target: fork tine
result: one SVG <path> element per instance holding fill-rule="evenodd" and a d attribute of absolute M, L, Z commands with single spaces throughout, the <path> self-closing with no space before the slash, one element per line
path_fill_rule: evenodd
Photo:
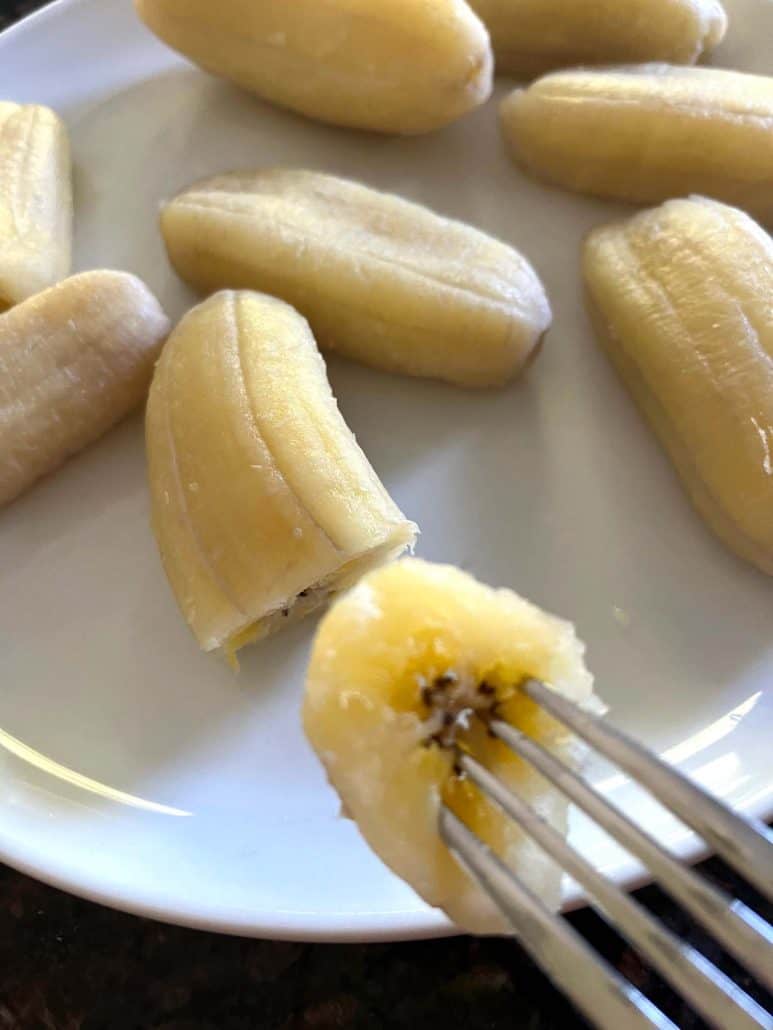
<path fill-rule="evenodd" d="M 769 900 L 773 900 L 773 866 L 770 849 L 772 838 L 763 823 L 742 818 L 731 812 L 707 792 L 626 735 L 605 723 L 596 715 L 583 711 L 539 681 L 531 679 L 522 684 L 525 693 L 605 756 L 623 769 L 704 839 L 725 861 L 739 872 Z"/>
<path fill-rule="evenodd" d="M 662 1030 L 676 1030 L 675 1025 L 643 995 L 608 966 L 567 922 L 553 914 L 450 810 L 441 806 L 439 828 L 443 840 L 502 912 L 523 944 L 541 968 L 600 1030 L 643 1030 L 654 1026 Z"/>
<path fill-rule="evenodd" d="M 676 859 L 603 796 L 594 791 L 585 781 L 535 740 L 501 720 L 491 720 L 489 729 L 512 750 L 527 761 L 630 852 L 641 860 L 658 883 L 698 921 L 704 925 L 727 951 L 731 953 L 766 985 L 773 989 L 773 934 L 769 925 L 742 902 L 730 898 Z"/>
<path fill-rule="evenodd" d="M 459 753 L 456 759 L 463 772 L 513 819 L 590 894 L 600 912 L 709 1023 L 724 1030 L 752 1030 L 769 1026 L 766 1012 L 734 983 L 697 951 L 677 938 L 644 909 L 608 880 L 566 842 L 563 837 L 534 810 L 470 755 Z"/>

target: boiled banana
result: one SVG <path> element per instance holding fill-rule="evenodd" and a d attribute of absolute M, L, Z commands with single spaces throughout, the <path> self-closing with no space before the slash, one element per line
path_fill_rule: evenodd
<path fill-rule="evenodd" d="M 43 290 L 69 275 L 71 263 L 72 229 L 72 193 L 69 143 L 67 131 L 61 119 L 49 108 L 0 101 L 0 311 Z"/>
<path fill-rule="evenodd" d="M 163 209 L 161 225 L 169 256 L 178 273 L 202 293 L 223 287 L 260 289 L 283 298 L 307 316 L 321 347 L 388 371 L 443 379 L 460 385 L 481 387 L 502 384 L 523 366 L 551 321 L 550 308 L 541 283 L 528 261 L 514 249 L 464 224 L 448 220 L 404 199 L 321 173 L 278 169 L 215 177 L 189 188 Z"/>
<path fill-rule="evenodd" d="M 573 758 L 569 734 L 519 689 L 525 678 L 538 677 L 564 695 L 588 707 L 600 708 L 573 626 L 543 612 L 509 590 L 493 590 L 456 568 L 407 559 L 370 574 L 326 613 L 316 637 L 308 670 L 303 715 L 305 731 L 344 807 L 374 851 L 430 904 L 442 908 L 460 928 L 477 933 L 507 932 L 503 917 L 452 857 L 438 835 L 439 809 L 442 801 L 516 870 L 526 883 L 553 907 L 559 905 L 560 872 L 534 843 L 454 769 L 456 748 L 467 749 L 560 829 L 566 830 L 566 800 L 487 731 L 486 719 L 493 713 L 552 749 Z"/>
<path fill-rule="evenodd" d="M 592 231 L 584 246 L 583 271 L 601 341 L 640 408 L 671 457 L 694 504 L 717 535 L 740 556 L 773 575 L 773 240 L 743 212 L 705 198 L 673 200 L 624 222 Z"/>
<path fill-rule="evenodd" d="M 136 0 L 136 9 L 146 25 L 166 43 L 207 70 L 231 80 L 262 97 L 316 119 L 345 126 L 391 133 L 423 133 L 443 126 L 483 103 L 490 96 L 493 60 L 487 31 L 464 0 L 303 0 L 252 0 L 248 5 L 239 0 Z"/>
<path fill-rule="evenodd" d="M 392 558 L 414 543 L 416 528 L 395 506 L 341 417 L 327 379 L 325 367 L 306 321 L 285 302 L 258 293 L 223 291 L 190 311 L 170 336 L 156 370 L 147 407 L 146 436 L 154 529 L 165 569 L 182 611 L 204 651 L 222 647 L 229 654 L 316 608 L 371 567 Z"/>
<path fill-rule="evenodd" d="M 5 504 L 102 434 L 144 400 L 151 377 L 153 366 L 169 328 L 168 320 L 148 288 L 135 277 L 121 272 L 97 271 L 76 275 L 12 308 L 0 317 L 0 504 Z"/>
<path fill-rule="evenodd" d="M 727 16 L 718 0 L 609 0 L 468 0 L 489 29 L 496 60 L 496 70 L 521 79 L 531 79 L 553 69 L 571 66 L 646 61 L 665 61 L 677 64 L 691 64 L 718 44 L 726 32 Z"/>
<path fill-rule="evenodd" d="M 739 206 L 764 222 L 773 222 L 773 77 L 709 68 L 689 68 L 655 64 L 597 70 L 574 70 L 545 76 L 527 89 L 513 92 L 502 104 L 501 128 L 517 162 L 541 179 L 575 191 L 637 202 L 655 202 L 696 192 Z"/>

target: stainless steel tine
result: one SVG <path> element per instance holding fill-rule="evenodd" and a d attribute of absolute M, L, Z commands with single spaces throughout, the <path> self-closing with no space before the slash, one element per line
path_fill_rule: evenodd
<path fill-rule="evenodd" d="M 642 861 L 657 882 L 715 937 L 720 944 L 743 964 L 764 984 L 773 989 L 773 931 L 767 922 L 740 901 L 731 898 L 710 884 L 676 859 L 649 835 L 642 830 L 627 816 L 594 790 L 579 776 L 533 739 L 500 720 L 491 720 L 490 730 L 520 756 L 532 764 L 535 768 L 630 852 Z"/>
<path fill-rule="evenodd" d="M 643 995 L 608 966 L 567 922 L 554 914 L 447 808 L 442 806 L 439 823 L 440 832 L 445 842 L 498 907 L 533 958 L 551 979 L 600 1030 L 641 1030 L 655 1026 L 661 1030 L 673 1030 L 674 1024 Z"/>
<path fill-rule="evenodd" d="M 620 731 L 603 722 L 598 716 L 581 710 L 539 681 L 529 680 L 522 685 L 525 693 L 632 777 L 703 838 L 726 862 L 737 870 L 767 898 L 773 901 L 773 865 L 770 848 L 772 838 L 763 824 L 737 816 L 701 788 Z"/>
<path fill-rule="evenodd" d="M 709 1024 L 725 1030 L 757 1030 L 771 1025 L 767 1013 L 731 980 L 691 946 L 681 941 L 631 898 L 600 873 L 527 803 L 515 795 L 472 756 L 460 752 L 456 759 L 463 772 L 513 819 L 567 872 L 584 887 L 608 922 L 619 931 Z"/>

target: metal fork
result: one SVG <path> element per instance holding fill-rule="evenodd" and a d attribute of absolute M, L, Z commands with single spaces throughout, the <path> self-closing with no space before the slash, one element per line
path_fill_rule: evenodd
<path fill-rule="evenodd" d="M 515 795 L 472 756 L 460 751 L 457 756 L 459 769 L 527 833 L 584 888 L 593 906 L 710 1025 L 726 1030 L 773 1027 L 772 1015 L 694 948 L 679 939 L 625 893 L 601 874 L 531 807 Z M 499 908 L 532 957 L 592 1023 L 604 1030 L 674 1026 L 671 1020 L 634 987 L 613 970 L 562 917 L 552 913 L 484 843 L 446 806 L 441 806 L 439 833 L 456 857 Z M 752 909 L 708 883 L 672 855 L 547 749 L 506 723 L 493 717 L 488 724 L 490 732 L 536 769 L 647 867 L 654 880 L 764 985 L 773 991 L 773 928 Z M 762 823 L 740 818 L 689 779 L 594 714 L 584 711 L 537 680 L 528 680 L 522 687 L 530 698 L 647 789 L 769 900 L 773 902 L 773 837 Z"/>

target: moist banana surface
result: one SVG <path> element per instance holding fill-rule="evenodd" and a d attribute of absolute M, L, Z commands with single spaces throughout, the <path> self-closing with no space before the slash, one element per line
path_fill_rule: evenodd
<path fill-rule="evenodd" d="M 740 207 L 764 222 L 773 223 L 773 77 L 709 68 L 689 68 L 655 64 L 603 69 L 560 72 L 542 78 L 527 89 L 514 91 L 501 105 L 501 128 L 517 162 L 537 177 L 577 192 L 647 203 L 698 192 Z"/>
<path fill-rule="evenodd" d="M 444 126 L 489 99 L 493 62 L 487 30 L 464 0 L 251 0 L 247 4 L 238 0 L 136 0 L 136 9 L 146 25 L 166 43 L 207 70 L 231 80 L 262 97 L 316 119 L 340 125 L 392 133 L 422 133 Z"/>
<path fill-rule="evenodd" d="M 713 530 L 730 548 L 768 574 L 773 574 L 773 240 L 742 211 L 702 198 L 675 200 L 623 222 L 592 231 L 584 246 L 583 271 L 600 339 L 641 410 L 672 459 L 693 502 Z"/>
<path fill-rule="evenodd" d="M 121 272 L 97 271 L 78 274 L 14 307 L 0 317 L 0 505 L 9 501 L 102 434 L 144 400 L 156 359 L 170 326 L 156 299 L 139 279 Z"/>
<path fill-rule="evenodd" d="M 566 803 L 535 772 L 487 732 L 486 719 L 494 714 L 571 759 L 573 745 L 565 730 L 527 698 L 519 687 L 526 678 L 537 677 L 580 704 L 598 706 L 583 658 L 584 649 L 570 624 L 549 615 L 509 590 L 494 590 L 454 567 L 406 559 L 368 575 L 331 608 L 320 625 L 309 664 L 303 713 L 305 731 L 342 803 L 373 850 L 430 904 L 442 908 L 459 927 L 474 933 L 507 932 L 502 916 L 458 864 L 437 834 L 440 802 L 445 802 L 551 906 L 559 905 L 560 872 L 519 829 L 455 770 L 455 748 L 467 749 L 562 831 L 566 826 Z"/>
<path fill-rule="evenodd" d="M 622 4 L 617 0 L 469 0 L 490 31 L 496 59 L 496 70 L 523 79 L 530 79 L 553 69 L 577 65 L 655 61 L 665 61 L 677 64 L 691 64 L 718 44 L 726 33 L 727 17 L 719 0 L 630 0 Z"/>
<path fill-rule="evenodd" d="M 66 128 L 60 118 L 49 108 L 36 105 L 23 105 L 0 101 L 0 311 L 43 290 L 69 275 L 71 264 L 72 229 L 72 191 L 69 141 Z"/>
<path fill-rule="evenodd" d="M 388 371 L 443 379 L 460 385 L 481 387 L 502 384 L 523 366 L 551 321 L 550 307 L 540 280 L 527 260 L 514 249 L 466 225 L 442 217 L 412 202 L 336 177 L 309 171 L 275 169 L 220 176 L 198 183 L 166 205 L 160 221 L 169 256 L 177 272 L 202 293 L 225 287 L 259 289 L 283 298 L 307 316 L 321 347 Z"/>
<path fill-rule="evenodd" d="M 416 527 L 402 515 L 387 493 L 341 417 L 327 379 L 325 367 L 306 321 L 290 306 L 274 298 L 246 291 L 219 293 L 187 313 L 170 337 L 156 369 L 147 409 L 146 436 L 154 529 L 164 566 L 182 612 L 204 650 L 223 647 L 228 654 L 316 608 L 371 567 L 397 555 L 414 542 Z"/>

